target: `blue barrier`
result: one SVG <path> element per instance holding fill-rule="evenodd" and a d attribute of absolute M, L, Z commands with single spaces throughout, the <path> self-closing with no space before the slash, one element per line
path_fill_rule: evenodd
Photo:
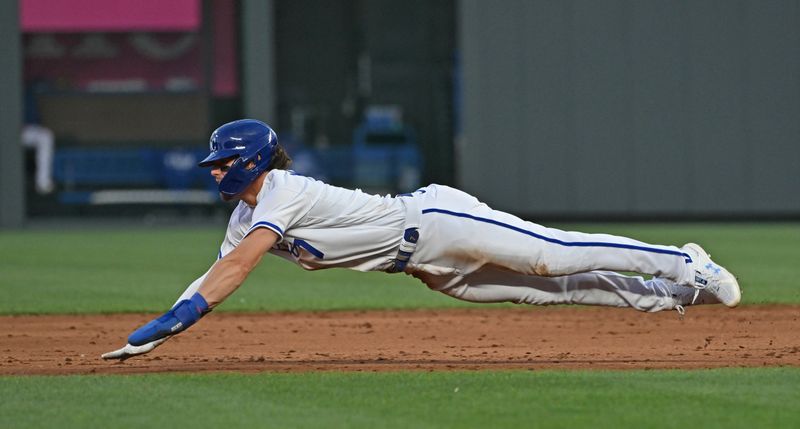
<path fill-rule="evenodd" d="M 179 202 L 183 199 L 187 203 L 203 200 L 202 195 L 195 194 L 197 190 L 208 191 L 216 199 L 217 185 L 208 169 L 198 168 L 196 164 L 208 154 L 205 149 L 192 150 L 152 148 L 60 148 L 55 152 L 53 175 L 62 190 L 59 200 L 68 204 L 94 204 L 98 201 L 125 201 L 138 198 L 145 202 L 160 202 L 159 196 L 119 192 L 111 197 L 107 196 L 109 190 L 183 191 L 182 194 L 171 193 L 165 194 Z M 313 176 L 333 184 L 392 192 L 404 192 L 415 189 L 419 184 L 419 172 L 421 168 L 421 159 L 412 134 L 407 130 L 392 134 L 359 127 L 356 131 L 353 146 L 332 146 L 324 149 L 304 149 L 305 153 L 297 153 L 298 173 Z"/>
<path fill-rule="evenodd" d="M 415 135 L 408 127 L 394 126 L 380 122 L 365 122 L 358 126 L 354 132 L 353 151 L 354 181 L 360 186 L 376 188 L 397 192 L 407 192 L 416 189 L 420 184 L 420 179 L 422 168 L 422 158 L 417 147 Z"/>
<path fill-rule="evenodd" d="M 170 150 L 147 148 L 126 149 L 86 148 L 65 148 L 55 151 L 53 178 L 66 189 L 106 187 L 113 186 L 136 187 L 150 187 L 171 189 L 212 188 L 216 186 L 207 169 L 197 168 L 197 163 L 205 155 L 205 151 L 193 151 L 174 149 Z"/>

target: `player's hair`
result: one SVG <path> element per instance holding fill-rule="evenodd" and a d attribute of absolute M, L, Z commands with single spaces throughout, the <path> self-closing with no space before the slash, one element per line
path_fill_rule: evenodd
<path fill-rule="evenodd" d="M 275 148 L 268 166 L 267 171 L 274 169 L 288 170 L 291 165 L 292 160 L 288 154 L 282 146 L 279 143 Z"/>

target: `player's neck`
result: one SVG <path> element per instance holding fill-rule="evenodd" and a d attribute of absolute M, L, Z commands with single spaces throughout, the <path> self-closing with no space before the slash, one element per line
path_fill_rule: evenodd
<path fill-rule="evenodd" d="M 241 201 L 244 201 L 248 206 L 255 207 L 258 201 L 257 200 L 259 194 L 263 186 L 264 180 L 266 176 L 267 172 L 265 172 L 255 180 L 245 189 L 240 196 Z"/>

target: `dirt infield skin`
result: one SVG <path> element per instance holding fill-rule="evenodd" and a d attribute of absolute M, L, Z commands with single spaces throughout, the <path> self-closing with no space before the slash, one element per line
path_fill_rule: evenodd
<path fill-rule="evenodd" d="M 257 372 L 443 370 L 523 369 L 617 369 L 800 366 L 800 306 L 746 306 L 731 310 L 716 306 L 688 308 L 684 321 L 674 312 L 646 314 L 626 309 L 557 307 L 551 308 L 504 308 L 453 310 L 375 311 L 249 314 L 215 313 L 147 355 L 122 362 L 100 360 L 100 354 L 120 347 L 132 329 L 150 320 L 154 315 L 30 316 L 0 316 L 0 375 L 75 374 L 110 374 L 223 371 Z"/>

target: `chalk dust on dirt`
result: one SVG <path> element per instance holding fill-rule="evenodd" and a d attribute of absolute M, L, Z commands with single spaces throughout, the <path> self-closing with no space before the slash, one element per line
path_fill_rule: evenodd
<path fill-rule="evenodd" d="M 554 307 L 389 311 L 368 311 L 252 314 L 214 313 L 149 354 L 122 362 L 100 360 L 100 354 L 121 347 L 130 331 L 152 319 L 155 315 L 139 314 L 72 316 L 0 316 L 0 375 L 73 374 L 124 374 L 135 373 L 233 371 L 245 372 L 366 371 L 422 370 L 427 371 L 509 369 L 629 369 L 800 366 L 800 306 L 747 306 L 731 309 L 715 306 L 691 307 L 682 321 L 676 312 L 642 313 L 630 309 Z"/>

